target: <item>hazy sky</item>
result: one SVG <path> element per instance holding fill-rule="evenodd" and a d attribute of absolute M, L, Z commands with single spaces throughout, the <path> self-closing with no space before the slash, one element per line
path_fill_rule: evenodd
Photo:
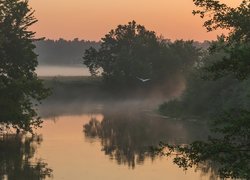
<path fill-rule="evenodd" d="M 35 16 L 39 20 L 37 24 L 32 26 L 32 30 L 36 31 L 38 37 L 44 37 L 54 39 L 62 38 L 69 39 L 77 38 L 89 40 L 99 40 L 108 32 L 119 24 L 124 24 L 130 21 L 135 20 L 137 23 L 145 25 L 147 29 L 156 31 L 157 35 L 162 35 L 166 38 L 175 39 L 193 39 L 201 41 L 215 39 L 220 32 L 207 33 L 204 27 L 202 27 L 203 21 L 197 16 L 192 16 L 192 10 L 195 9 L 192 0 L 30 0 L 31 7 L 36 11 Z M 231 5 L 237 5 L 242 0 L 222 0 Z"/>

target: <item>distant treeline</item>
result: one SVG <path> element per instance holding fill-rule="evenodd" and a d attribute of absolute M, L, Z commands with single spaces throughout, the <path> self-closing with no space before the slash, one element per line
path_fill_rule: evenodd
<path fill-rule="evenodd" d="M 91 41 L 83 40 L 78 40 L 80 39 L 76 38 L 73 40 L 69 40 L 61 39 L 61 38 L 57 40 L 46 39 L 46 40 L 39 41 L 35 43 L 36 47 L 36 48 L 35 52 L 39 55 L 38 58 L 39 65 L 53 65 L 66 66 L 71 65 L 69 66 L 81 65 L 83 64 L 83 60 L 82 58 L 86 49 L 93 47 L 97 50 L 100 46 L 100 42 Z M 195 41 L 194 44 L 196 47 L 203 48 L 205 49 L 209 47 L 209 41 L 199 42 Z"/>
<path fill-rule="evenodd" d="M 207 50 L 209 47 L 211 43 L 210 41 L 206 40 L 202 42 L 196 41 L 194 41 L 193 44 L 195 47 Z"/>
<path fill-rule="evenodd" d="M 57 65 L 66 66 L 70 65 L 71 66 L 83 64 L 83 60 L 82 58 L 84 53 L 86 49 L 91 48 L 89 47 L 99 48 L 100 43 L 99 42 L 91 41 L 80 40 L 76 38 L 73 40 L 66 40 L 59 38 L 61 39 L 56 40 L 52 40 L 48 39 L 36 42 L 36 44 L 35 42 L 36 48 L 35 52 L 39 55 L 38 58 L 39 65 Z"/>

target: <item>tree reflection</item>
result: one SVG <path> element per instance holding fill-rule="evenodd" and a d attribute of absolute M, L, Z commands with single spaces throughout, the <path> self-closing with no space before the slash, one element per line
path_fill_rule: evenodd
<path fill-rule="evenodd" d="M 19 135 L 4 135 L 0 137 L 0 179 L 19 180 L 26 180 L 30 179 L 35 180 L 45 179 L 47 177 L 52 177 L 52 169 L 48 168 L 47 164 L 40 160 L 34 160 L 34 156 L 36 151 L 37 146 L 39 146 L 42 141 L 41 136 L 34 135 L 30 137 Z"/>
<path fill-rule="evenodd" d="M 201 177 L 206 176 L 209 174 L 209 177 L 207 177 L 211 180 L 215 180 L 220 179 L 219 176 L 218 170 L 218 166 L 215 162 L 211 161 L 205 161 L 207 162 L 200 163 L 197 165 L 196 170 L 197 171 L 201 172 Z"/>
<path fill-rule="evenodd" d="M 123 111 L 113 108 L 113 110 L 105 110 L 103 114 L 104 116 L 103 120 L 99 121 L 93 117 L 88 124 L 84 125 L 84 130 L 86 138 L 91 139 L 99 138 L 101 142 L 102 148 L 106 155 L 109 155 L 111 159 L 115 159 L 118 164 L 126 164 L 130 167 L 135 168 L 136 164 L 143 164 L 147 157 L 153 161 L 157 156 L 150 151 L 150 146 L 157 145 L 159 141 L 181 143 L 186 143 L 190 142 L 198 137 L 205 137 L 208 131 L 200 125 L 196 125 L 188 123 L 185 124 L 179 121 L 174 122 L 170 120 L 161 118 L 156 116 L 151 113 L 148 113 L 140 111 L 140 113 L 136 112 L 130 108 L 127 107 L 122 110 Z"/>

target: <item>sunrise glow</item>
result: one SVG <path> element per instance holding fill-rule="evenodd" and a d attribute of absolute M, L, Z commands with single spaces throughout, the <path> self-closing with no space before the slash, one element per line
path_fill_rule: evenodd
<path fill-rule="evenodd" d="M 33 30 L 37 32 L 38 37 L 44 37 L 54 39 L 62 38 L 69 39 L 78 38 L 98 41 L 102 37 L 108 32 L 119 24 L 125 24 L 130 21 L 135 20 L 137 23 L 145 25 L 148 29 L 153 30 L 159 35 L 162 35 L 166 38 L 173 39 L 194 39 L 199 41 L 215 39 L 223 31 L 218 31 L 207 33 L 204 27 L 202 27 L 203 21 L 197 16 L 193 16 L 191 11 L 195 9 L 192 0 L 180 0 L 180 1 L 164 0 L 95 0 L 30 0 L 31 7 L 36 11 L 35 15 L 39 21 L 36 25 L 33 26 Z M 238 0 L 234 1 L 224 0 L 223 2 L 227 3 L 232 6 L 238 5 L 241 2 Z"/>

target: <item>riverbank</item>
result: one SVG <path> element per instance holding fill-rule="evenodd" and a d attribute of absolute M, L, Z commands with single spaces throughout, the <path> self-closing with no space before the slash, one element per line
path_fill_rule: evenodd
<path fill-rule="evenodd" d="M 125 109 L 130 109 L 130 111 L 134 111 L 135 106 L 137 110 L 141 109 L 149 111 L 156 111 L 161 103 L 167 100 L 173 94 L 166 94 L 149 89 L 145 88 L 131 89 L 123 89 L 118 91 L 114 91 L 111 89 L 105 88 L 103 85 L 100 77 L 82 76 L 57 76 L 55 77 L 40 77 L 44 82 L 45 86 L 50 88 L 52 92 L 51 96 L 50 96 L 45 100 L 41 103 L 43 104 L 39 106 L 39 114 L 44 117 L 52 116 L 56 116 L 61 113 L 66 114 L 80 114 L 84 111 L 96 111 L 96 107 L 101 108 L 104 106 L 116 108 L 117 107 Z M 54 112 L 50 111 L 50 109 L 54 109 Z"/>

